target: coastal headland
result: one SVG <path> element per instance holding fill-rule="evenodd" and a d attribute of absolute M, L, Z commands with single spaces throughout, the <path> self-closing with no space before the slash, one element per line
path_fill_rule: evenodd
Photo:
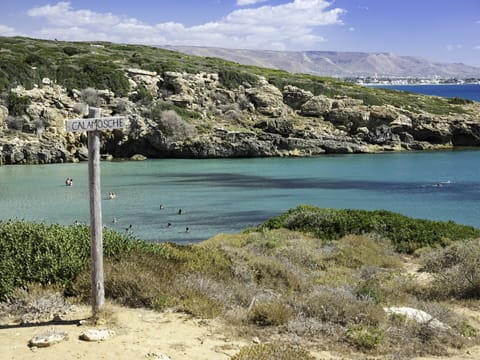
<path fill-rule="evenodd" d="M 44 41 L 22 38 L 1 38 L 1 47 L 8 50 L 4 59 L 9 63 L 0 75 L 0 89 L 4 95 L 0 104 L 0 164 L 36 164 L 80 161 L 87 159 L 86 138 L 84 132 L 66 133 L 65 120 L 84 117 L 88 110 L 86 105 L 101 107 L 104 117 L 125 117 L 128 127 L 104 133 L 101 151 L 104 159 L 125 158 L 140 155 L 152 158 L 214 158 L 237 157 L 304 156 L 320 155 L 327 153 L 363 153 L 387 151 L 428 150 L 480 145 L 480 103 L 468 100 L 441 98 L 363 87 L 333 79 L 241 65 L 218 59 L 195 57 L 157 48 L 107 43 L 77 43 Z"/>

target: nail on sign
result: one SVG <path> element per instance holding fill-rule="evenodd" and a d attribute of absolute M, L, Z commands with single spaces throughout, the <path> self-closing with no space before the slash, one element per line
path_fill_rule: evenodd
<path fill-rule="evenodd" d="M 123 128 L 125 124 L 125 117 L 100 117 L 98 118 L 92 118 L 80 119 L 66 120 L 66 131 L 69 132 L 95 131 L 106 130 L 110 130 Z"/>

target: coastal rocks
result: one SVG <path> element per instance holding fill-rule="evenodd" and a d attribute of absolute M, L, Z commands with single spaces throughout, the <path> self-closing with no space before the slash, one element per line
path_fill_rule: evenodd
<path fill-rule="evenodd" d="M 257 128 L 261 129 L 266 132 L 280 135 L 284 137 L 287 137 L 294 132 L 294 127 L 292 121 L 288 119 L 278 118 L 272 119 L 264 120 L 254 125 L 256 129 Z"/>
<path fill-rule="evenodd" d="M 153 158 L 169 157 L 186 158 L 292 156 L 307 156 L 325 153 L 360 153 L 378 151 L 441 149 L 456 146 L 480 146 L 480 133 L 479 106 L 473 104 L 463 113 L 436 115 L 388 105 L 365 105 L 362 100 L 343 96 L 331 98 L 290 85 L 285 86 L 282 91 L 262 77 L 250 84 L 244 82 L 235 88 L 231 83 L 226 88 L 218 74 L 205 73 L 191 74 L 165 71 L 161 76 L 155 72 L 132 68 L 124 70 L 131 83 L 131 97 L 120 98 L 108 89 L 92 90 L 100 102 L 104 116 L 121 115 L 128 119 L 126 128 L 102 133 L 101 147 L 102 159 L 127 158 L 137 155 Z M 87 90 L 67 90 L 50 81 L 50 84 L 28 90 L 21 87 L 11 89 L 20 98 L 26 98 L 25 107 L 20 114 L 8 114 L 9 103 L 0 106 L 0 164 L 35 164 L 88 161 L 87 138 L 86 133 L 65 133 L 65 119 L 84 116 L 86 107 L 82 102 Z M 140 88 L 143 96 L 132 96 L 136 90 L 140 95 Z"/>
<path fill-rule="evenodd" d="M 322 95 L 318 95 L 320 96 L 315 96 L 309 99 L 300 107 L 299 114 L 303 116 L 318 117 L 322 116 L 330 110 L 332 106 L 332 100 Z"/>
<path fill-rule="evenodd" d="M 318 146 L 320 146 L 326 153 L 331 154 L 336 154 L 343 153 L 341 154 L 352 153 L 368 153 L 372 152 L 369 146 L 348 141 L 344 140 L 329 139 L 325 140 L 318 141 Z"/>
<path fill-rule="evenodd" d="M 259 86 L 246 89 L 245 92 L 250 101 L 254 104 L 256 110 L 260 113 L 264 115 L 270 115 L 268 116 L 278 117 L 288 112 L 287 110 L 288 108 L 283 102 L 283 95 L 278 88 L 273 85 L 269 84 L 265 79 L 259 81 Z"/>
<path fill-rule="evenodd" d="M 440 320 L 434 318 L 429 314 L 424 311 L 417 309 L 409 307 L 388 307 L 383 310 L 388 314 L 392 315 L 392 314 L 404 316 L 408 320 L 414 321 L 420 324 L 424 324 L 433 329 L 448 330 L 450 327 L 439 321 Z"/>
<path fill-rule="evenodd" d="M 153 95 L 156 95 L 158 92 L 158 83 L 162 80 L 160 76 L 155 72 L 140 69 L 132 68 L 127 68 L 126 72 L 129 79 L 130 85 L 134 90 L 138 88 L 138 86 L 143 86 L 147 90 Z"/>
<path fill-rule="evenodd" d="M 174 103 L 178 106 L 195 110 L 200 111 L 214 101 L 215 93 L 218 87 L 218 74 L 208 73 L 203 72 L 196 74 L 192 74 L 173 72 L 165 72 L 164 74 L 163 81 L 160 81 L 159 92 L 161 96 L 163 96 L 166 101 L 170 101 Z"/>
<path fill-rule="evenodd" d="M 345 130 L 351 133 L 355 133 L 359 127 L 360 128 L 366 127 L 369 125 L 370 113 L 369 111 L 358 108 L 337 108 L 330 111 L 327 116 L 327 120 L 336 126 L 343 126 Z"/>
<path fill-rule="evenodd" d="M 8 116 L 8 108 L 2 105 L 0 105 L 0 129 L 5 126 L 5 123 Z"/>
<path fill-rule="evenodd" d="M 413 124 L 412 119 L 409 117 L 403 114 L 399 114 L 397 118 L 388 124 L 392 128 L 392 132 L 396 133 L 408 131 L 412 128 Z"/>
<path fill-rule="evenodd" d="M 379 126 L 384 125 L 388 125 L 394 121 L 399 117 L 399 114 L 393 107 L 385 105 L 386 106 L 371 106 L 370 109 L 369 128 L 372 129 Z"/>
<path fill-rule="evenodd" d="M 451 141 L 454 146 L 480 146 L 480 123 L 471 121 L 467 122 L 463 121 L 454 121 L 451 125 L 451 130 L 452 134 Z"/>
<path fill-rule="evenodd" d="M 135 161 L 143 161 L 147 159 L 147 157 L 141 154 L 135 154 L 130 157 L 130 160 Z"/>
<path fill-rule="evenodd" d="M 310 91 L 307 91 L 291 85 L 286 85 L 283 90 L 283 100 L 285 104 L 286 104 L 294 110 L 300 110 L 301 106 L 314 96 Z"/>
<path fill-rule="evenodd" d="M 10 142 L 0 141 L 0 164 L 42 164 L 68 162 L 72 162 L 74 157 L 64 148 L 63 144 L 56 142 L 51 143 L 43 141 L 37 138 L 30 140 L 22 140 L 16 137 L 16 140 Z"/>
<path fill-rule="evenodd" d="M 394 142 L 399 142 L 400 138 L 398 135 L 393 133 L 391 128 L 386 125 L 382 125 L 375 128 L 369 132 L 365 139 L 367 142 L 375 144 L 383 145 L 390 144 Z"/>
<path fill-rule="evenodd" d="M 421 115 L 416 118 L 412 119 L 412 128 L 409 132 L 414 138 L 415 140 L 427 142 L 433 144 L 447 144 L 451 143 L 451 139 L 452 137 L 450 123 L 447 121 L 443 121 L 440 119 L 436 119 L 425 115 Z"/>

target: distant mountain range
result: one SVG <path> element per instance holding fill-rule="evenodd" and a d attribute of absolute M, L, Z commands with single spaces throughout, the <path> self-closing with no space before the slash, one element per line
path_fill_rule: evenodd
<path fill-rule="evenodd" d="M 304 73 L 322 76 L 343 77 L 373 76 L 384 77 L 409 77 L 432 78 L 436 76 L 443 78 L 455 78 L 459 79 L 472 78 L 480 78 L 480 67 L 469 66 L 461 63 L 444 63 L 436 62 L 419 57 L 409 56 L 399 56 L 389 53 L 345 52 L 323 51 L 285 51 L 251 50 L 187 46 L 160 46 L 164 48 L 192 55 L 207 57 L 216 57 L 246 65 L 251 65 L 284 70 L 295 73 Z"/>

